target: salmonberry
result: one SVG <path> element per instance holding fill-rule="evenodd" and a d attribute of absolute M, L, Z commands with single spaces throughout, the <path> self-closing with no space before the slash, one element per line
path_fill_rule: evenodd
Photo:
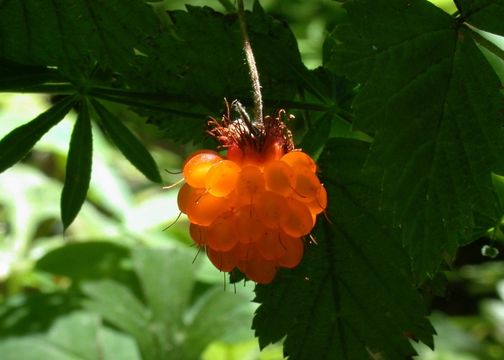
<path fill-rule="evenodd" d="M 186 182 L 180 190 L 178 196 L 178 205 L 181 212 L 186 214 L 191 222 L 190 234 L 197 246 L 204 247 L 211 262 L 222 271 L 229 272 L 237 267 L 248 279 L 265 284 L 273 280 L 279 267 L 293 268 L 300 263 L 304 250 L 303 237 L 309 234 L 315 225 L 316 216 L 327 207 L 327 192 L 316 175 L 317 165 L 308 155 L 294 148 L 291 134 L 281 119 L 285 112 L 280 110 L 277 117 L 266 116 L 261 124 L 253 124 L 242 114 L 236 119 L 232 119 L 231 109 L 228 105 L 228 113 L 219 121 L 211 119 L 209 134 L 216 138 L 227 151 L 225 156 L 209 150 L 198 151 L 188 158 L 183 167 L 183 174 Z"/>

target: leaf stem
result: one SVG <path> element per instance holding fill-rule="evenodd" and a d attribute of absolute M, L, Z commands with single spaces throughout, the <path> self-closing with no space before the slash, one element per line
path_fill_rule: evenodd
<path fill-rule="evenodd" d="M 159 105 L 146 103 L 141 101 L 136 101 L 131 98 L 119 97 L 93 92 L 89 92 L 89 94 L 97 98 L 110 101 L 139 108 L 143 108 L 151 110 L 164 112 L 187 117 L 191 118 L 200 119 L 208 117 L 204 114 L 188 112 L 170 108 Z"/>
<path fill-rule="evenodd" d="M 254 115 L 253 124 L 262 124 L 263 114 L 263 105 L 262 100 L 261 87 L 259 79 L 259 75 L 247 30 L 245 20 L 245 16 L 243 0 L 237 0 L 238 8 L 238 15 L 243 42 L 243 47 L 246 57 L 249 68 L 249 72 L 252 84 L 253 91 L 254 111 Z"/>

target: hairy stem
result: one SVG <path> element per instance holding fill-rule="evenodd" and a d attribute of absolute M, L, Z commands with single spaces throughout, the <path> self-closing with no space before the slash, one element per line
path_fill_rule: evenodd
<path fill-rule="evenodd" d="M 254 115 L 253 124 L 261 124 L 263 117 L 263 105 L 262 100 L 261 87 L 259 79 L 259 75 L 256 64 L 253 52 L 251 46 L 246 26 L 245 19 L 243 0 L 238 0 L 238 15 L 243 41 L 243 46 L 249 68 L 249 72 L 252 84 L 253 91 L 254 109 Z"/>

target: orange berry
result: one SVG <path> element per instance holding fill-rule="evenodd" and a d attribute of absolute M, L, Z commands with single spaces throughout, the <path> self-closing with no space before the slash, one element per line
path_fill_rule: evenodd
<path fill-rule="evenodd" d="M 191 237 L 195 243 L 199 246 L 204 246 L 206 242 L 205 240 L 203 228 L 200 226 L 193 223 L 191 223 L 189 228 L 189 232 Z"/>
<path fill-rule="evenodd" d="M 207 255 L 210 260 L 214 265 L 216 267 L 220 270 L 225 272 L 229 272 L 233 270 L 237 265 L 236 258 L 233 251 L 224 252 L 215 250 L 209 247 L 205 250 L 207 251 Z"/>
<path fill-rule="evenodd" d="M 182 213 L 187 214 L 188 208 L 195 204 L 200 197 L 204 194 L 204 189 L 196 189 L 192 187 L 186 183 L 181 188 L 178 194 L 177 201 L 179 209 Z"/>
<path fill-rule="evenodd" d="M 264 167 L 264 174 L 266 182 L 266 188 L 271 191 L 283 196 L 289 196 L 293 191 L 293 184 L 294 172 L 292 168 L 284 162 L 279 160 L 274 160 L 267 163 Z"/>
<path fill-rule="evenodd" d="M 232 161 L 228 160 L 223 160 L 212 164 L 206 175 L 205 182 L 205 186 L 209 193 L 215 196 L 222 197 L 229 195 L 236 187 L 240 172 L 240 167 Z"/>
<path fill-rule="evenodd" d="M 314 225 L 314 220 L 311 213 L 306 205 L 292 198 L 288 198 L 285 205 L 287 212 L 287 216 L 283 220 L 281 224 L 282 230 L 287 234 L 294 237 L 298 237 L 303 236 L 309 234 Z"/>
<path fill-rule="evenodd" d="M 249 279 L 262 284 L 270 283 L 274 278 L 279 267 L 293 268 L 300 263 L 304 252 L 304 243 L 302 237 L 308 235 L 314 226 L 317 214 L 325 210 L 327 203 L 327 192 L 316 175 L 317 166 L 309 156 L 301 151 L 293 151 L 292 135 L 283 122 L 285 113 L 282 109 L 275 117 L 265 115 L 262 126 L 256 127 L 240 112 L 238 120 L 234 118 L 235 113 L 228 105 L 228 114 L 220 121 L 213 119 L 209 122 L 211 126 L 209 133 L 216 138 L 227 151 L 226 156 L 222 157 L 214 151 L 203 150 L 195 153 L 185 162 L 183 170 L 186 183 L 180 190 L 177 201 L 181 212 L 186 213 L 191 223 L 189 232 L 196 245 L 205 247 L 210 260 L 219 270 L 228 272 L 237 267 Z"/>
<path fill-rule="evenodd" d="M 211 225 L 214 220 L 220 215 L 229 210 L 229 204 L 225 198 L 217 197 L 207 193 L 205 193 L 198 198 L 195 202 L 189 204 L 187 210 L 187 214 L 191 222 L 203 226 L 207 226 Z"/>
<path fill-rule="evenodd" d="M 249 243 L 256 242 L 264 232 L 265 228 L 264 224 L 258 219 L 255 213 L 253 206 L 249 205 L 245 205 L 238 209 L 236 213 L 236 216 L 234 225 L 238 234 L 239 241 L 243 243 Z"/>
<path fill-rule="evenodd" d="M 238 242 L 238 238 L 236 233 L 234 227 L 235 218 L 232 213 L 224 213 L 224 214 L 216 218 L 213 222 L 209 227 L 205 228 L 205 241 L 208 246 L 215 250 L 222 251 L 228 251 L 232 249 Z"/>
<path fill-rule="evenodd" d="M 305 153 L 301 151 L 291 151 L 282 156 L 280 160 L 286 163 L 295 169 L 301 167 L 308 168 L 311 172 L 315 173 L 317 169 L 316 165 L 312 158 Z"/>
<path fill-rule="evenodd" d="M 257 196 L 253 204 L 256 215 L 259 220 L 266 226 L 272 228 L 278 228 L 285 219 L 287 215 L 286 208 L 285 209 L 286 198 L 275 193 L 270 191 L 261 191 Z"/>
<path fill-rule="evenodd" d="M 241 170 L 236 189 L 239 199 L 237 199 L 245 204 L 251 204 L 257 193 L 264 189 L 265 183 L 264 176 L 260 169 L 256 166 L 246 165 Z"/>
<path fill-rule="evenodd" d="M 322 186 L 316 174 L 312 172 L 307 168 L 300 167 L 300 168 L 295 169 L 294 176 L 294 192 L 295 198 L 303 202 L 310 202 L 314 200 Z"/>
<path fill-rule="evenodd" d="M 281 249 L 283 250 L 282 254 L 278 258 L 278 264 L 283 267 L 290 268 L 296 267 L 300 262 L 302 258 L 304 251 L 304 246 L 303 242 L 299 237 L 295 237 L 289 236 L 285 234 L 280 234 Z"/>
<path fill-rule="evenodd" d="M 257 257 L 248 261 L 242 271 L 244 272 L 247 278 L 260 284 L 267 284 L 273 281 L 277 271 L 277 267 L 274 262 L 265 260 L 259 257 Z"/>
<path fill-rule="evenodd" d="M 266 260 L 276 260 L 284 255 L 285 251 L 286 251 L 283 247 L 281 239 L 280 231 L 268 229 L 260 238 L 256 243 L 257 249 L 262 257 Z"/>
<path fill-rule="evenodd" d="M 310 202 L 306 204 L 309 208 L 312 213 L 316 215 L 324 211 L 327 206 L 327 193 L 324 186 L 321 186 L 315 198 Z"/>
<path fill-rule="evenodd" d="M 208 172 L 212 165 L 223 160 L 216 152 L 207 150 L 203 150 L 195 153 L 186 161 L 183 167 L 183 174 L 186 181 L 190 186 L 197 188 L 205 188 L 205 180 Z"/>

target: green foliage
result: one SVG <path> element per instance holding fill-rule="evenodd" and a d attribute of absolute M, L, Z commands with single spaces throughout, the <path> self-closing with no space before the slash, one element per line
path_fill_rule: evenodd
<path fill-rule="evenodd" d="M 472 229 L 477 225 L 475 217 L 481 214 L 487 218 L 497 220 L 501 212 L 496 208 L 490 175 L 491 171 L 502 173 L 504 169 L 502 154 L 504 147 L 502 132 L 502 97 L 499 91 L 499 80 L 471 38 L 472 31 L 462 21 L 471 21 L 462 17 L 451 17 L 426 1 L 353 1 L 346 5 L 351 24 L 338 28 L 329 39 L 333 44 L 328 60 L 329 67 L 344 73 L 363 85 L 353 104 L 356 116 L 354 126 L 375 136 L 365 168 L 368 174 L 381 181 L 385 197 L 392 201 L 384 206 L 394 208 L 393 224 L 403 229 L 403 241 L 409 250 L 414 271 L 420 279 L 426 274 L 432 275 L 436 271 L 441 256 L 453 256 L 458 245 L 471 241 Z"/>
<path fill-rule="evenodd" d="M 142 143 L 129 131 L 127 127 L 123 125 L 121 121 L 111 113 L 97 101 L 93 101 L 93 106 L 99 116 L 101 121 L 100 123 L 119 149 L 129 161 L 149 179 L 154 182 L 161 182 L 161 177 L 155 161 Z"/>
<path fill-rule="evenodd" d="M 504 14 L 504 4 L 502 1 L 482 0 L 459 0 L 458 3 L 461 18 L 480 29 L 503 36 L 504 36 L 504 25 L 502 21 Z"/>
<path fill-rule="evenodd" d="M 356 0 L 344 2 L 345 15 L 334 16 L 335 29 L 326 36 L 322 68 L 311 71 L 304 66 L 290 26 L 265 12 L 259 2 L 245 15 L 260 74 L 267 114 L 284 107 L 297 115 L 291 125 L 300 146 L 319 160 L 320 175 L 329 193 L 329 204 L 314 233 L 317 244 L 307 244 L 305 257 L 298 269 L 282 271 L 271 285 L 256 287 L 256 301 L 260 303 L 253 325 L 262 347 L 284 339 L 284 354 L 291 359 L 401 359 L 414 354 L 410 338 L 432 346 L 433 329 L 425 317 L 427 310 L 417 289 L 453 259 L 456 250 L 492 228 L 497 238 L 502 214 L 502 179 L 496 174 L 504 174 L 504 147 L 501 81 L 492 66 L 502 67 L 504 52 L 492 43 L 485 31 L 503 35 L 503 0 L 457 0 L 457 12 L 450 15 L 425 0 Z M 158 5 L 139 0 L 123 1 L 0 0 L 0 91 L 57 94 L 64 98 L 31 121 L 11 131 L 0 142 L 0 168 L 2 172 L 25 157 L 32 147 L 74 108 L 78 115 L 70 141 L 61 206 L 63 229 L 68 228 L 80 211 L 94 221 L 85 198 L 89 188 L 96 207 L 122 223 L 115 235 L 133 242 L 155 242 L 161 236 L 145 232 L 152 215 L 128 210 L 128 196 L 115 191 L 119 181 L 90 186 L 91 172 L 100 172 L 100 162 L 105 155 L 95 143 L 102 128 L 126 159 L 151 181 L 159 183 L 162 177 L 139 124 L 125 124 L 121 113 L 126 106 L 151 123 L 173 143 L 202 143 L 207 116 L 221 117 L 224 97 L 250 105 L 250 86 L 242 55 L 240 31 L 235 13 L 222 14 L 208 7 L 187 6 L 185 10 L 160 11 Z M 35 300 L 24 293 L 18 308 L 9 302 L 0 319 L 13 321 L 14 325 L 2 327 L 12 338 L 0 340 L 0 352 L 8 359 L 128 358 L 161 359 L 167 358 L 194 359 L 215 339 L 227 340 L 231 328 L 239 339 L 244 325 L 249 326 L 251 309 L 244 296 L 233 296 L 200 281 L 191 264 L 193 254 L 179 244 L 170 249 L 128 248 L 95 241 L 56 248 L 36 261 L 34 270 L 70 283 L 68 289 L 50 280 L 46 294 L 37 294 L 51 316 L 41 317 L 32 330 L 21 332 L 27 318 L 20 315 L 22 307 Z M 35 226 L 31 215 L 18 212 L 15 225 L 24 239 L 11 247 L 25 249 Z M 71 312 L 80 306 L 71 301 L 59 312 L 50 306 L 53 298 L 80 299 L 86 311 Z M 17 199 L 25 206 L 31 199 L 24 195 Z M 6 200 L 10 207 L 17 209 L 13 199 Z M 9 171 L 14 174 L 25 171 L 21 167 Z M 0 183 L 13 185 L 5 177 Z"/>
<path fill-rule="evenodd" d="M 127 268 L 124 264 L 130 256 L 130 250 L 123 246 L 106 241 L 86 241 L 88 242 L 70 244 L 57 248 L 38 259 L 35 265 L 36 269 L 45 272 L 53 274 L 67 278 L 76 283 L 86 280 L 94 280 L 102 278 L 109 278 L 130 284 L 135 281 L 132 275 L 132 270 Z"/>
<path fill-rule="evenodd" d="M 361 177 L 361 169 L 368 151 L 368 143 L 348 139 L 332 140 L 327 146 L 319 162 L 330 199 L 339 199 L 329 203 L 327 214 L 331 220 L 320 221 L 314 234 L 317 244 L 309 245 L 302 264 L 292 272 L 284 273 L 271 285 L 256 287 L 257 301 L 263 304 L 258 310 L 253 324 L 262 346 L 280 340 L 286 332 L 285 354 L 294 359 L 324 358 L 345 359 L 364 359 L 368 353 L 387 359 L 399 359 L 414 354 L 407 337 L 415 337 L 432 346 L 432 328 L 424 317 L 426 313 L 420 297 L 412 286 L 408 259 L 395 234 L 386 224 L 387 217 L 379 211 L 380 192 L 373 180 Z"/>
<path fill-rule="evenodd" d="M 71 97 L 67 97 L 53 107 L 30 122 L 14 130 L 6 136 L 0 142 L 0 172 L 2 172 L 22 159 L 40 138 L 50 129 L 55 125 L 67 114 L 71 107 L 75 103 L 75 99 Z"/>
<path fill-rule="evenodd" d="M 191 296 L 195 281 L 191 261 L 193 255 L 187 251 L 175 250 L 144 249 L 138 248 L 133 253 L 133 264 L 141 283 L 145 300 L 145 305 L 125 286 L 109 280 L 101 280 L 84 284 L 84 291 L 90 299 L 85 301 L 85 308 L 101 315 L 107 321 L 136 339 L 144 359 L 196 359 L 213 339 L 223 339 L 230 334 L 230 330 L 235 331 L 234 338 L 243 336 L 243 331 L 250 319 L 250 309 L 243 296 L 236 295 L 231 297 L 219 287 L 213 288 L 204 293 L 196 303 L 191 304 Z"/>
<path fill-rule="evenodd" d="M 65 183 L 61 197 L 61 214 L 64 227 L 67 228 L 77 215 L 86 198 L 86 196 L 89 186 L 92 163 L 92 132 L 87 102 L 83 102 L 76 124 L 73 131 L 68 154 Z"/>
<path fill-rule="evenodd" d="M 17 339 L 13 338 L 0 343 L 0 351 L 5 360 L 68 360 L 83 359 L 96 360 L 101 359 L 110 360 L 114 359 L 137 360 L 140 356 L 135 344 L 130 337 L 103 326 L 100 319 L 97 315 L 79 311 L 63 317 L 56 322 L 46 334 L 27 337 Z"/>

